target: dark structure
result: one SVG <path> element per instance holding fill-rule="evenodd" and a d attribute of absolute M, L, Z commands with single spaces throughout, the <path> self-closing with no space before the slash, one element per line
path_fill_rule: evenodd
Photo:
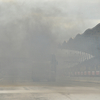
<path fill-rule="evenodd" d="M 74 39 L 70 38 L 68 42 L 64 42 L 62 45 L 62 48 L 69 50 L 72 50 L 84 52 L 90 54 L 94 56 L 93 58 L 86 60 L 70 68 L 69 67 L 67 72 L 69 76 L 91 76 L 89 77 L 94 76 L 99 76 L 100 78 L 100 24 L 97 25 L 93 28 L 92 29 L 88 29 L 82 34 L 75 35 L 77 36 Z"/>

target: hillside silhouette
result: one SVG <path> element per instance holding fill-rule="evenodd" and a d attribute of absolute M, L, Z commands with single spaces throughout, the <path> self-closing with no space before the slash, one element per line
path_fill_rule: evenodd
<path fill-rule="evenodd" d="M 88 29 L 82 34 L 77 34 L 75 38 L 74 39 L 70 38 L 68 42 L 63 41 L 65 42 L 62 44 L 62 48 L 72 50 L 80 51 L 88 53 L 95 56 L 99 56 L 100 52 L 99 54 L 100 50 L 100 23 L 94 27 L 90 29 Z"/>

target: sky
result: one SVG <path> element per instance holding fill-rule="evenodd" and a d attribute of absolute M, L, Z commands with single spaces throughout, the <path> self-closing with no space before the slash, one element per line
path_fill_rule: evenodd
<path fill-rule="evenodd" d="M 48 22 L 52 23 L 52 32 L 55 36 L 58 42 L 69 41 L 67 40 L 71 37 L 75 37 L 75 35 L 80 34 L 82 34 L 86 29 L 94 27 L 94 26 L 100 22 L 100 15 L 99 11 L 100 7 L 100 3 L 99 0 L 64 0 L 0 0 L 0 4 L 3 11 L 5 11 L 0 14 L 1 18 L 1 21 L 3 21 L 7 22 L 9 18 L 10 21 L 16 18 L 19 18 L 31 16 L 34 13 L 38 13 L 38 16 L 42 15 Z M 12 15 L 12 19 L 11 17 Z"/>

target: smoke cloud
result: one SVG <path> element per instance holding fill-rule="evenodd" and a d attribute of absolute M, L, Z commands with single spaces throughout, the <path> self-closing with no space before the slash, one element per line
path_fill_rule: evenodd
<path fill-rule="evenodd" d="M 42 0 L 44 1 L 36 0 L 31 0 L 27 1 L 23 0 L 19 1 L 20 0 L 0 0 L 0 60 L 1 68 L 2 72 L 1 73 L 3 78 L 9 76 L 12 80 L 19 78 L 28 79 L 32 79 L 36 80 L 37 79 L 41 79 L 42 75 L 46 76 L 47 74 L 44 75 L 45 72 L 48 73 L 46 70 L 41 67 L 45 66 L 43 67 L 49 66 L 49 70 L 53 72 L 50 68 L 50 63 L 52 62 L 56 67 L 57 63 L 55 54 L 57 51 L 58 44 L 59 44 L 65 40 L 67 41 L 70 37 L 74 36 L 79 33 L 83 33 L 83 29 L 84 31 L 88 26 L 90 27 L 95 26 L 93 25 L 99 21 L 98 17 L 100 15 L 98 14 L 97 14 L 93 17 L 91 17 L 91 14 L 97 10 L 92 8 L 94 7 L 90 5 L 94 4 L 90 0 L 88 1 L 92 3 L 88 6 L 85 7 L 89 9 L 92 9 L 91 12 L 85 11 L 87 10 L 80 5 L 85 5 L 86 2 L 79 2 L 79 0 L 76 0 L 76 3 L 72 0 L 71 1 L 67 0 L 59 1 L 61 0 Z M 98 1 L 97 0 L 94 6 L 96 6 Z M 55 62 L 50 59 L 53 58 Z M 49 78 L 50 74 L 48 74 Z"/>

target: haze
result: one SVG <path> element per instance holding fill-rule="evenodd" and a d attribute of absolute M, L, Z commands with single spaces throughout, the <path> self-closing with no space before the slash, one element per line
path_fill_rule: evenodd
<path fill-rule="evenodd" d="M 22 1 L 16 0 L 0 0 L 0 46 L 1 76 L 4 80 L 4 77 L 8 79 L 13 77 L 13 80 L 19 79 L 28 80 L 26 79 L 38 81 L 41 79 L 46 80 L 46 77 L 52 77 L 56 74 L 56 70 L 55 68 L 58 64 L 60 65 L 58 60 L 59 58 L 57 59 L 55 55 L 59 51 L 58 49 L 60 46 L 64 41 L 68 41 L 70 37 L 73 37 L 78 34 L 82 34 L 87 28 L 90 28 L 96 25 L 100 21 L 99 16 L 100 18 L 99 9 L 100 9 L 98 0 L 87 1 L 71 0 L 40 0 L 20 0 Z M 45 79 L 43 78 L 45 75 Z M 65 66 L 67 65 L 62 64 Z M 64 57 L 62 60 L 63 61 Z"/>

